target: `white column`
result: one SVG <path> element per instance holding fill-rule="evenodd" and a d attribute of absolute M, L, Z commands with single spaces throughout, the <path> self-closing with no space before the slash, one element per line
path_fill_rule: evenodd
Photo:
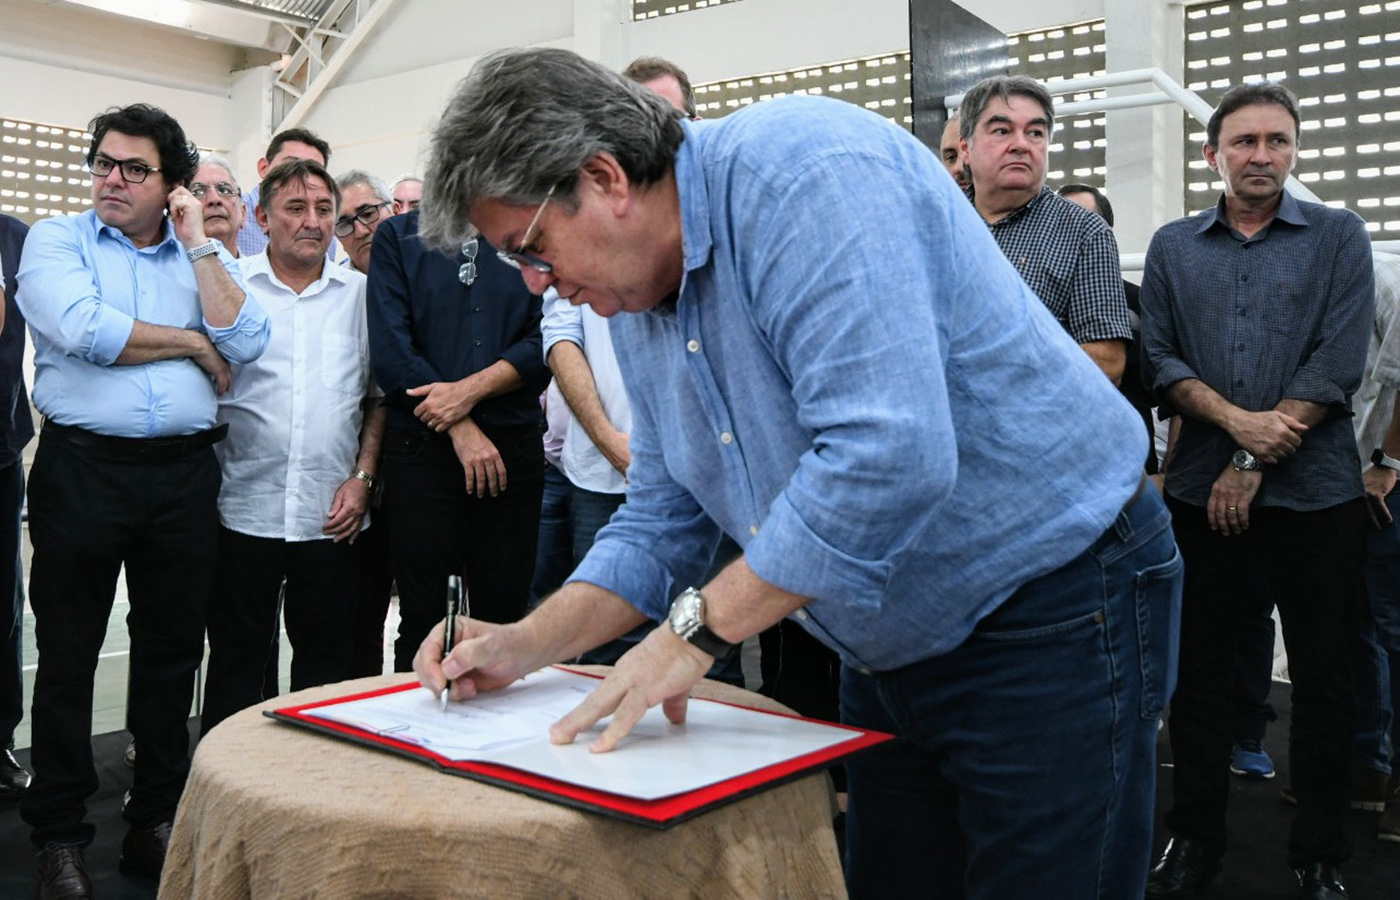
<path fill-rule="evenodd" d="M 1121 110 L 1108 113 L 1106 133 L 1107 191 L 1114 205 L 1117 241 L 1124 253 L 1144 253 L 1155 229 L 1183 214 L 1183 112 L 1176 104 L 1133 110 Z M 1183 48 L 1184 44 L 1183 11 L 1180 4 L 1163 0 L 1104 0 L 1107 72 L 1158 67 L 1179 82 L 1184 82 Z M 1109 89 L 1111 97 L 1153 90 L 1148 86 Z"/>

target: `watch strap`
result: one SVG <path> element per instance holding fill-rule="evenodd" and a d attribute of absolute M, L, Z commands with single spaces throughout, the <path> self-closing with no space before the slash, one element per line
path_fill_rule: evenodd
<path fill-rule="evenodd" d="M 211 238 L 204 245 L 186 251 L 187 257 L 191 263 L 192 263 L 206 256 L 217 254 L 219 249 L 220 245 L 216 240 Z"/>
<path fill-rule="evenodd" d="M 700 624 L 684 639 L 699 649 L 718 660 L 726 659 L 739 645 L 726 641 L 720 637 L 704 624 Z"/>
<path fill-rule="evenodd" d="M 370 489 L 374 488 L 376 482 L 376 478 L 368 473 L 361 469 L 357 469 L 352 473 L 352 477 L 366 483 Z"/>
<path fill-rule="evenodd" d="M 1376 448 L 1371 457 L 1371 461 L 1374 465 L 1387 468 L 1400 473 L 1400 460 L 1386 454 L 1382 448 Z"/>

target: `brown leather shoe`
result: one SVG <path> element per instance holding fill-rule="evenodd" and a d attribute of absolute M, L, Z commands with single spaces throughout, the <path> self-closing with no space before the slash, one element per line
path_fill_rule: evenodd
<path fill-rule="evenodd" d="M 172 823 L 167 821 L 146 829 L 130 828 L 123 841 L 121 855 L 119 862 L 119 870 L 123 875 L 147 877 L 158 880 L 162 870 L 171 833 Z"/>
<path fill-rule="evenodd" d="M 40 890 L 39 894 L 40 900 L 90 900 L 94 897 L 92 886 L 86 870 L 83 855 L 84 845 L 75 843 L 49 843 L 36 855 Z"/>

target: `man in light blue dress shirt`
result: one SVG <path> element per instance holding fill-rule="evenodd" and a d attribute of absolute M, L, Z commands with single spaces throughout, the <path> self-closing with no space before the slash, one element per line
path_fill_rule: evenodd
<path fill-rule="evenodd" d="M 896 733 L 906 740 L 848 763 L 847 879 L 853 896 L 1141 897 L 1151 846 L 1156 719 L 1171 690 L 1181 571 L 1162 498 L 1144 483 L 1145 436 L 1136 414 L 1018 277 L 936 157 L 908 133 L 864 110 L 824 98 L 790 98 L 757 105 L 713 123 L 688 123 L 655 94 L 565 50 L 502 51 L 480 61 L 452 98 L 435 134 L 423 205 L 425 239 L 447 245 L 479 230 L 537 293 L 549 288 L 612 319 L 610 325 L 633 413 L 627 498 L 568 583 L 518 624 L 466 623 L 466 636 L 443 662 L 442 626 L 425 640 L 415 665 L 424 684 L 463 700 L 612 638 L 646 619 L 663 620 L 550 735 L 565 743 L 611 714 L 591 749 L 611 751 L 650 706 L 679 722 L 692 684 L 742 640 L 788 615 L 842 657 L 842 717 L 854 725 Z M 697 590 L 721 531 L 742 545 L 744 554 Z"/>
<path fill-rule="evenodd" d="M 31 595 L 39 657 L 32 718 L 34 780 L 20 807 L 37 847 L 41 897 L 91 897 L 82 854 L 95 832 L 85 820 L 85 800 L 98 786 L 89 744 L 94 672 L 112 606 L 118 572 L 125 566 L 130 604 L 129 727 L 140 748 L 124 816 L 130 827 L 122 845 L 121 870 L 130 875 L 158 878 L 175 809 L 188 771 L 188 718 L 202 649 L 206 607 L 217 542 L 219 469 L 212 446 L 224 433 L 215 427 L 216 396 L 230 387 L 230 362 L 248 362 L 262 353 L 268 338 L 267 317 L 242 289 L 237 265 L 224 246 L 204 235 L 202 203 L 185 188 L 197 168 L 197 153 L 175 120 L 160 110 L 140 103 L 101 114 L 89 125 L 93 209 L 77 216 L 47 219 L 31 229 L 18 275 L 18 300 L 35 342 L 35 403 L 45 419 L 30 479 Z"/>

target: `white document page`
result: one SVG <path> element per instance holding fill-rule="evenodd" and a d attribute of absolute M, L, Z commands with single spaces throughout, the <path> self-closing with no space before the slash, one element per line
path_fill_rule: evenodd
<path fill-rule="evenodd" d="M 585 675 L 547 667 L 501 690 L 466 701 L 450 703 L 445 714 L 429 690 L 420 688 L 306 710 L 304 715 L 350 725 L 372 733 L 421 746 L 451 760 L 496 763 L 581 786 L 649 801 L 690 791 L 841 743 L 859 733 L 830 725 L 764 713 L 695 698 L 690 699 L 685 724 L 668 723 L 659 705 L 649 710 L 612 753 L 594 754 L 587 748 L 611 719 L 605 718 L 570 745 L 551 745 L 547 728 L 579 704 L 601 681 Z"/>

